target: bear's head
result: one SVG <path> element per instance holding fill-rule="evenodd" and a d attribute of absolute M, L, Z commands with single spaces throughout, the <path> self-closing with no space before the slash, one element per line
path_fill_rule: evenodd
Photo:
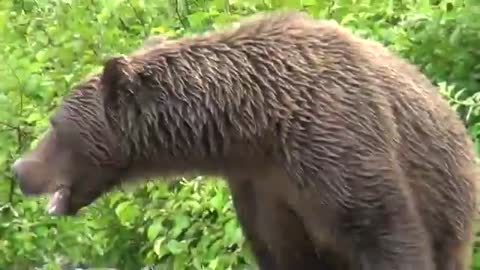
<path fill-rule="evenodd" d="M 39 141 L 36 147 L 15 161 L 12 167 L 14 175 L 18 180 L 21 191 L 27 195 L 36 195 L 47 194 L 51 195 L 48 207 L 49 214 L 64 215 L 75 215 L 81 208 L 90 204 L 106 192 L 120 183 L 129 168 L 129 155 L 123 147 L 123 141 L 121 129 L 116 124 L 121 116 L 115 111 L 121 101 L 127 99 L 125 95 L 121 99 L 122 91 L 132 90 L 125 87 L 133 77 L 133 70 L 127 57 L 119 56 L 108 60 L 101 74 L 91 77 L 88 81 L 78 84 L 62 102 L 51 118 L 49 128 Z"/>

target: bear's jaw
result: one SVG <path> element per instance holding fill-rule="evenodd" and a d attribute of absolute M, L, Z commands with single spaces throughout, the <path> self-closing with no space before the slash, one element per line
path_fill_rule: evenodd
<path fill-rule="evenodd" d="M 50 197 L 47 207 L 47 212 L 51 215 L 55 215 L 59 216 L 70 215 L 72 214 L 70 210 L 70 202 L 71 192 L 69 188 L 65 187 L 60 187 L 62 188 L 57 189 Z"/>

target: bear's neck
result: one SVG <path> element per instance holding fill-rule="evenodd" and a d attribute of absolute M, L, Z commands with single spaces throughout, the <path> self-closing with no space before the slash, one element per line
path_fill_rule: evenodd
<path fill-rule="evenodd" d="M 204 95 L 202 99 L 193 99 L 188 102 L 179 100 L 176 96 L 168 97 L 163 104 L 152 102 L 139 107 L 132 107 L 112 114 L 121 114 L 116 119 L 114 127 L 114 133 L 121 134 L 120 139 L 124 155 L 129 157 L 130 163 L 137 167 L 153 167 L 159 170 L 166 171 L 171 170 L 175 172 L 195 171 L 213 173 L 228 167 L 237 167 L 240 163 L 245 165 L 255 158 L 267 155 L 271 151 L 269 147 L 273 142 L 273 137 L 267 124 L 267 115 L 259 115 L 265 112 L 259 109 L 255 109 L 250 105 L 245 105 L 247 101 L 242 101 L 244 106 L 237 106 L 228 102 L 222 106 L 211 100 L 218 99 L 209 93 Z M 155 163 L 148 165 L 151 160 Z"/>
<path fill-rule="evenodd" d="M 132 91 L 124 91 L 131 94 L 118 102 L 123 104 L 112 114 L 118 115 L 117 131 L 122 135 L 124 147 L 133 160 L 169 160 L 184 161 L 189 164 L 209 162 L 213 163 L 225 160 L 239 161 L 253 159 L 258 156 L 271 155 L 272 147 L 277 139 L 275 131 L 288 120 L 291 109 L 293 97 L 301 89 L 288 79 L 290 62 L 282 58 L 276 59 L 276 65 L 263 61 L 251 62 L 254 56 L 248 55 L 252 51 L 244 48 L 238 50 L 203 46 L 175 52 L 171 54 L 159 51 L 148 55 L 148 60 L 143 61 L 142 85 Z M 283 72 L 282 76 L 272 76 L 279 72 Z M 308 96 L 308 92 L 301 95 Z"/>

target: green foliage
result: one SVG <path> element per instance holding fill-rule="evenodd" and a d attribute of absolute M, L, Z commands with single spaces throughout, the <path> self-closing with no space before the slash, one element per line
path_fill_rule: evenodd
<path fill-rule="evenodd" d="M 197 33 L 224 26 L 244 16 L 261 11 L 283 8 L 302 9 L 319 18 L 334 19 L 351 28 L 359 35 L 378 40 L 417 64 L 438 85 L 440 90 L 462 117 L 476 142 L 480 137 L 479 87 L 480 83 L 480 35 L 480 6 L 473 0 L 400 1 L 340 0 L 178 0 L 163 1 L 145 0 L 12 0 L 0 2 L 0 111 L 0 242 L 0 268 L 17 269 L 31 269 L 35 266 L 45 269 L 56 269 L 66 262 L 75 264 L 82 263 L 97 267 L 117 267 L 121 269 L 138 269 L 147 265 L 155 265 L 157 269 L 245 269 L 253 260 L 235 217 L 228 190 L 223 182 L 215 180 L 197 179 L 175 183 L 151 182 L 111 193 L 83 211 L 81 218 L 61 218 L 44 215 L 45 200 L 22 197 L 12 179 L 9 167 L 14 158 L 35 143 L 48 124 L 48 116 L 71 86 L 90 73 L 99 69 L 108 56 L 129 51 L 139 45 L 148 35 L 161 34 L 175 37 Z M 473 269 L 480 269 L 480 251 L 473 254 Z"/>

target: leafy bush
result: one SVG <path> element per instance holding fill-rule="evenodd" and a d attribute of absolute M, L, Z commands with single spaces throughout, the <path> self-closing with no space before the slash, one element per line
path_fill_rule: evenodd
<path fill-rule="evenodd" d="M 234 214 L 229 193 L 224 183 L 215 179 L 182 180 L 175 183 L 151 182 L 111 193 L 84 210 L 81 218 L 65 218 L 51 217 L 44 214 L 45 200 L 21 197 L 13 179 L 9 167 L 14 158 L 32 145 L 47 126 L 49 114 L 69 88 L 83 77 L 99 68 L 106 57 L 135 48 L 149 35 L 160 33 L 174 37 L 196 33 L 227 25 L 241 17 L 264 10 L 271 10 L 285 7 L 304 10 L 318 18 L 331 18 L 349 27 L 362 36 L 378 40 L 417 64 L 438 85 L 440 90 L 461 115 L 475 140 L 480 138 L 479 88 L 480 80 L 480 52 L 477 48 L 480 40 L 480 6 L 468 1 L 424 1 L 284 0 L 187 0 L 165 1 L 141 0 L 70 0 L 66 1 L 30 0 L 0 1 L 0 78 L 0 179 L 0 219 L 0 267 L 11 269 L 30 269 L 34 266 L 44 269 L 56 269 L 65 262 L 101 267 L 118 267 L 122 269 L 137 269 L 147 265 L 155 265 L 157 269 L 245 269 L 253 261 Z M 474 253 L 474 269 L 480 269 L 480 253 Z"/>

